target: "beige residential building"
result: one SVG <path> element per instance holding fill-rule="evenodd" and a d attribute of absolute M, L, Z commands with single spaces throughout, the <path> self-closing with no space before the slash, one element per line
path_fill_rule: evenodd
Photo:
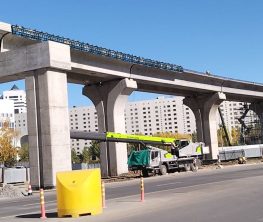
<path fill-rule="evenodd" d="M 126 133 L 131 134 L 141 133 L 145 135 L 151 135 L 160 132 L 167 132 L 187 134 L 191 134 L 196 131 L 195 118 L 192 111 L 183 104 L 183 97 L 159 97 L 153 100 L 148 100 L 132 102 L 127 103 L 125 111 Z M 88 106 L 86 107 L 74 107 L 69 110 L 69 120 L 71 129 L 83 130 L 89 132 L 94 132 L 98 131 L 98 117 L 94 106 Z M 220 106 L 227 128 L 230 131 L 232 127 L 241 127 L 238 118 L 244 113 L 244 103 L 240 102 L 236 102 L 224 101 Z M 15 125 L 16 129 L 21 131 L 21 136 L 26 135 L 27 133 L 27 126 L 26 113 L 15 114 Z M 84 147 L 90 145 L 90 141 L 71 139 L 71 147 L 75 149 L 77 153 L 81 153 Z M 247 115 L 246 121 L 254 122 L 256 118 L 253 112 L 249 111 Z M 218 113 L 217 122 L 218 126 L 222 123 Z"/>

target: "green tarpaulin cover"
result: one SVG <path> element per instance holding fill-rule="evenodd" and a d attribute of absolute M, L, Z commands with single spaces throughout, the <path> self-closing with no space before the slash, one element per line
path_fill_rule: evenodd
<path fill-rule="evenodd" d="M 136 166 L 145 166 L 149 165 L 150 157 L 150 151 L 147 149 L 139 151 L 132 151 L 128 159 L 128 165 L 129 167 Z"/>

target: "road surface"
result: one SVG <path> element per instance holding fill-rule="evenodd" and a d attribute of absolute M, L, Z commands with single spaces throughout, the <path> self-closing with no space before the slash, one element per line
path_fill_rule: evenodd
<path fill-rule="evenodd" d="M 145 183 L 145 202 L 141 203 L 139 192 L 140 191 L 139 180 L 136 180 L 106 184 L 107 207 L 102 215 L 94 216 L 87 216 L 76 219 L 67 218 L 59 219 L 56 216 L 56 204 L 55 193 L 51 191 L 45 193 L 46 207 L 50 221 L 63 221 L 67 220 L 74 221 L 96 221 L 133 222 L 140 221 L 163 222 L 168 221 L 203 222 L 210 221 L 217 222 L 221 221 L 234 222 L 263 221 L 263 191 L 262 187 L 263 181 L 263 164 L 247 165 L 226 167 L 222 169 L 214 170 L 201 170 L 196 173 L 176 173 L 163 176 L 153 177 L 144 179 Z M 19 221 L 28 221 L 39 220 L 39 200 L 38 193 L 31 197 L 15 199 L 0 200 L 0 220 Z"/>

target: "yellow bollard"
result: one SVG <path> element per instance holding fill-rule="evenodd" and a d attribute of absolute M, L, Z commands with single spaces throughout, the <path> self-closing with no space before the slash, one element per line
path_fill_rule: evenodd
<path fill-rule="evenodd" d="M 46 216 L 45 207 L 44 194 L 44 190 L 42 189 L 40 189 L 40 199 L 41 213 L 41 217 L 39 218 L 43 219 L 46 219 L 47 217 Z"/>
<path fill-rule="evenodd" d="M 105 185 L 103 181 L 102 182 L 101 186 L 102 188 L 102 207 L 105 208 L 106 208 L 106 204 L 105 191 Z"/>
<path fill-rule="evenodd" d="M 141 179 L 140 183 L 141 181 L 140 186 L 141 184 L 140 188 L 141 186 L 141 202 L 144 202 L 144 184 L 143 177 L 141 177 Z"/>
<path fill-rule="evenodd" d="M 98 168 L 96 169 L 82 170 L 78 170 L 61 172 L 57 172 L 57 182 L 56 184 L 58 217 L 63 217 L 68 216 L 77 217 L 88 214 L 92 215 L 96 215 L 102 213 L 102 194 L 100 169 Z"/>

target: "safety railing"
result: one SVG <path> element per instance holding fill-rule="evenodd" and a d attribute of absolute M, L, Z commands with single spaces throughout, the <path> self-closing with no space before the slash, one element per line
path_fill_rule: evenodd
<path fill-rule="evenodd" d="M 28 39 L 42 41 L 52 41 L 62 43 L 68 45 L 73 49 L 90 53 L 95 55 L 107 57 L 114 59 L 120 60 L 126 62 L 145 66 L 164 70 L 176 72 L 184 72 L 183 67 L 178 65 L 162 62 L 128 54 L 113 50 L 97 46 L 82 42 L 73 40 L 56 35 L 51 34 L 33 29 L 26 28 L 22 26 L 12 25 L 12 34 L 23 37 Z"/>

